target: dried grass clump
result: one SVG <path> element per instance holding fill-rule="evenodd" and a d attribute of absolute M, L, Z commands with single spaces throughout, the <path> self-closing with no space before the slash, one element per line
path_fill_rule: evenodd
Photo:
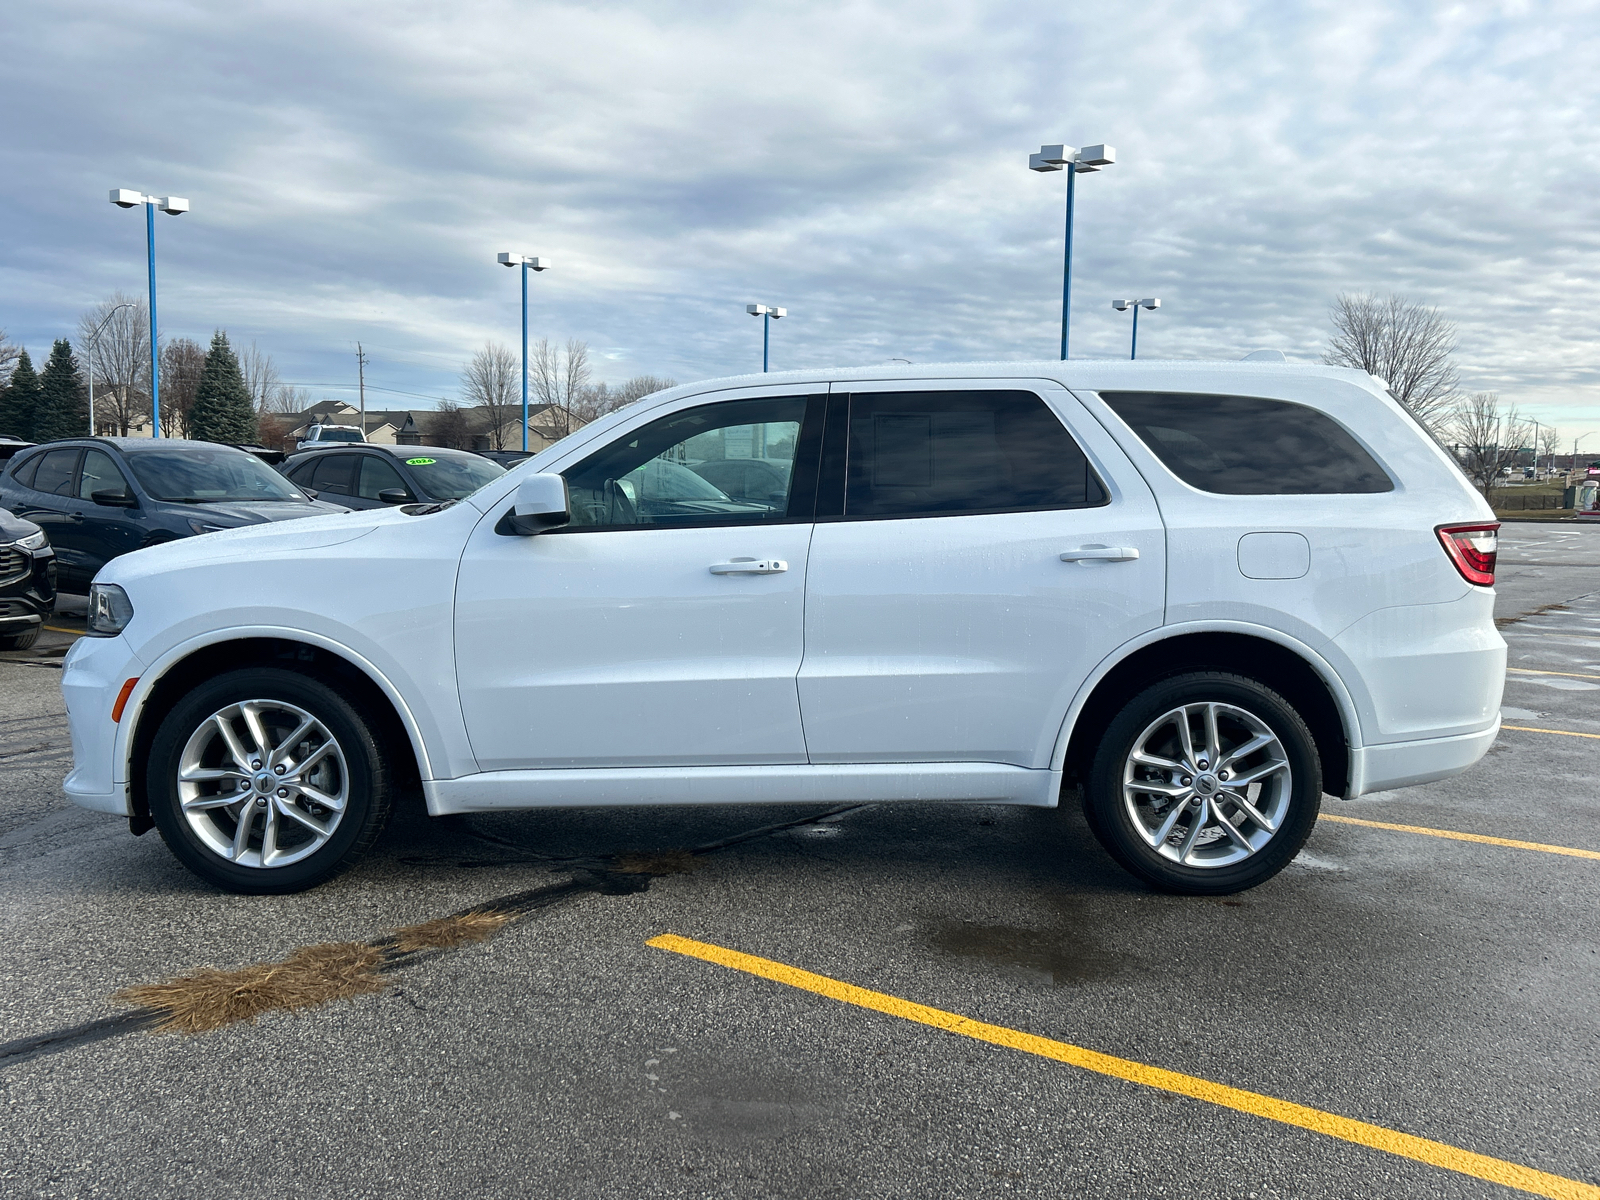
<path fill-rule="evenodd" d="M 202 1033 L 242 1021 L 254 1022 L 260 1014 L 278 1009 L 295 1010 L 382 991 L 387 983 L 376 973 L 384 958 L 382 951 L 363 943 L 326 943 L 298 949 L 281 962 L 256 965 L 229 972 L 210 968 L 163 983 L 130 987 L 112 997 L 165 1015 L 156 1030 Z"/>
<path fill-rule="evenodd" d="M 614 869 L 619 873 L 658 876 L 692 872 L 701 864 L 692 851 L 678 849 L 653 852 L 619 855 Z"/>
<path fill-rule="evenodd" d="M 433 948 L 448 948 L 468 943 L 485 941 L 512 919 L 512 914 L 493 911 L 477 911 L 433 920 L 395 930 L 393 947 L 396 952 L 404 953 Z"/>

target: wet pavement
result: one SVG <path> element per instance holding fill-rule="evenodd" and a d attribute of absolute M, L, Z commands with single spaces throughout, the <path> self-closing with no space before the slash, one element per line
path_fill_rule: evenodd
<path fill-rule="evenodd" d="M 1504 529 L 1499 612 L 1511 650 L 1505 732 L 1482 764 L 1456 780 L 1324 806 L 1327 813 L 1376 824 L 1323 821 L 1297 861 L 1274 881 L 1238 897 L 1205 901 L 1152 894 L 1109 862 L 1073 811 L 923 806 L 553 811 L 433 821 L 406 811 L 369 860 L 346 876 L 299 897 L 228 897 L 188 876 L 152 833 L 135 840 L 120 821 L 71 808 L 58 791 L 69 757 L 56 671 L 46 653 L 0 666 L 0 943 L 8 984 L 0 999 L 0 1050 L 0 1194 L 24 1196 L 773 1196 L 1486 1197 L 1519 1194 L 1466 1172 L 1475 1155 L 1600 1185 L 1600 859 L 1381 828 L 1397 824 L 1600 853 L 1599 738 L 1600 694 L 1600 528 L 1524 524 Z M 527 913 L 492 939 L 409 961 L 380 993 L 193 1036 L 116 1029 L 70 1033 L 123 1011 L 113 992 L 199 968 L 273 961 L 314 942 L 355 940 L 515 895 Z M 843 985 L 1444 1144 L 1444 1166 L 1045 1056 L 1023 1039 L 1002 1046 L 858 1002 Z M 766 959 L 841 986 L 765 977 L 646 943 L 666 933 Z"/>

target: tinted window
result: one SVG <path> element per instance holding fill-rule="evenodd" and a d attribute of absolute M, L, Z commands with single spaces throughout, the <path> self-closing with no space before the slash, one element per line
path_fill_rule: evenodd
<path fill-rule="evenodd" d="M 358 491 L 358 496 L 378 501 L 380 491 L 387 489 L 399 489 L 409 494 L 409 489 L 392 463 L 375 455 L 366 455 L 361 458 Z"/>
<path fill-rule="evenodd" d="M 1331 418 L 1310 406 L 1256 397 L 1163 393 L 1101 393 L 1102 398 L 1134 431 L 1144 443 L 1179 479 L 1203 491 L 1231 495 L 1380 493 L 1394 490 L 1392 481 L 1370 454 Z"/>
<path fill-rule="evenodd" d="M 954 391 L 950 392 L 856 394 L 851 397 L 845 516 L 946 515 L 973 512 L 1083 507 L 1106 503 L 1106 492 L 1071 435 L 1038 396 L 1024 391 Z"/>
<path fill-rule="evenodd" d="M 223 446 L 180 442 L 157 449 L 135 449 L 126 454 L 130 469 L 145 491 L 158 500 L 183 502 L 304 500 L 304 496 L 289 484 L 280 474 L 249 453 Z"/>
<path fill-rule="evenodd" d="M 506 472 L 504 467 L 478 455 L 464 452 L 420 448 L 404 460 L 421 487 L 435 500 L 462 499 Z"/>
<path fill-rule="evenodd" d="M 127 483 L 120 470 L 108 454 L 98 449 L 91 448 L 86 451 L 81 470 L 77 494 L 80 499 L 90 500 L 97 491 L 128 493 Z"/>
<path fill-rule="evenodd" d="M 76 448 L 65 448 L 50 451 L 42 456 L 32 484 L 35 489 L 44 493 L 65 496 L 71 495 L 72 478 L 80 451 Z"/>
<path fill-rule="evenodd" d="M 321 493 L 344 496 L 350 496 L 353 491 L 353 468 L 355 464 L 355 456 L 350 454 L 325 454 L 318 460 L 311 487 Z"/>
<path fill-rule="evenodd" d="M 644 426 L 567 471 L 573 527 L 661 525 L 699 525 L 786 519 L 789 510 L 796 449 L 807 403 L 803 397 L 722 402 L 684 410 Z"/>
<path fill-rule="evenodd" d="M 312 487 L 311 479 L 317 463 L 313 457 L 309 457 L 290 467 L 286 473 L 287 477 L 297 484 L 306 487 Z"/>
<path fill-rule="evenodd" d="M 14 481 L 23 486 L 32 487 L 34 474 L 43 456 L 42 454 L 25 458 L 14 465 L 11 471 L 11 475 Z"/>

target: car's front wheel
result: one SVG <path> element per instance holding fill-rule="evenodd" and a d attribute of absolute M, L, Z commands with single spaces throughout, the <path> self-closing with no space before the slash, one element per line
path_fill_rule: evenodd
<path fill-rule="evenodd" d="M 1101 844 L 1129 871 L 1160 890 L 1199 895 L 1231 894 L 1255 886 L 1277 874 L 1299 851 L 1317 820 L 1321 796 L 1320 764 L 1311 732 L 1285 698 L 1253 679 L 1220 672 L 1197 672 L 1160 681 L 1134 698 L 1112 721 L 1095 754 L 1084 791 L 1085 811 Z"/>
<path fill-rule="evenodd" d="M 291 671 L 266 667 L 234 671 L 208 681 L 186 694 L 162 720 L 150 748 L 146 777 L 151 816 L 169 847 L 194 872 L 225 890 L 243 893 L 289 893 L 312 887 L 351 865 L 381 834 L 391 808 L 391 783 L 369 718 L 322 681 Z"/>

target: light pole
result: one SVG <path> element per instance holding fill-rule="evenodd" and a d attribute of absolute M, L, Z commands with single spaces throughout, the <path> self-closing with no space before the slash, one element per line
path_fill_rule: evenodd
<path fill-rule="evenodd" d="M 527 453 L 528 445 L 527 429 L 529 416 L 528 409 L 528 270 L 543 271 L 550 268 L 552 264 L 550 259 L 504 252 L 497 255 L 497 262 L 508 267 L 521 266 L 521 350 L 522 452 Z"/>
<path fill-rule="evenodd" d="M 787 309 L 780 307 L 771 307 L 760 304 L 748 304 L 745 309 L 748 314 L 761 317 L 763 325 L 763 373 L 767 373 L 769 369 L 769 341 L 770 319 L 780 319 L 787 315 Z"/>
<path fill-rule="evenodd" d="M 1058 144 L 1042 146 L 1040 152 L 1029 156 L 1030 170 L 1045 173 L 1068 169 L 1066 209 L 1062 320 L 1060 356 L 1063 361 L 1068 358 L 1070 316 L 1071 273 L 1076 174 L 1093 172 L 1116 161 L 1115 148 L 1102 144 L 1079 149 Z"/>
<path fill-rule="evenodd" d="M 96 436 L 94 399 L 94 357 L 98 341 L 105 327 L 120 309 L 135 307 L 131 302 L 124 302 L 114 306 L 102 321 L 88 340 L 88 396 L 89 418 L 89 436 Z"/>
<path fill-rule="evenodd" d="M 1574 438 L 1573 443 L 1571 470 L 1577 471 L 1577 460 L 1578 446 L 1582 439 L 1593 435 L 1594 431 L 1589 431 Z"/>
<path fill-rule="evenodd" d="M 142 204 L 146 206 L 148 275 L 152 384 L 152 437 L 161 437 L 159 406 L 159 350 L 157 340 L 157 318 L 153 212 L 158 208 L 169 215 L 175 216 L 190 211 L 189 200 L 178 197 L 161 197 L 149 196 L 127 189 L 111 189 L 109 198 L 112 204 L 125 209 Z"/>
<path fill-rule="evenodd" d="M 1137 333 L 1140 308 L 1151 310 L 1159 309 L 1162 301 L 1158 298 L 1146 298 L 1137 300 L 1118 299 L 1112 302 L 1112 307 L 1119 311 L 1126 311 L 1131 308 L 1133 312 L 1130 359 L 1137 359 Z"/>

